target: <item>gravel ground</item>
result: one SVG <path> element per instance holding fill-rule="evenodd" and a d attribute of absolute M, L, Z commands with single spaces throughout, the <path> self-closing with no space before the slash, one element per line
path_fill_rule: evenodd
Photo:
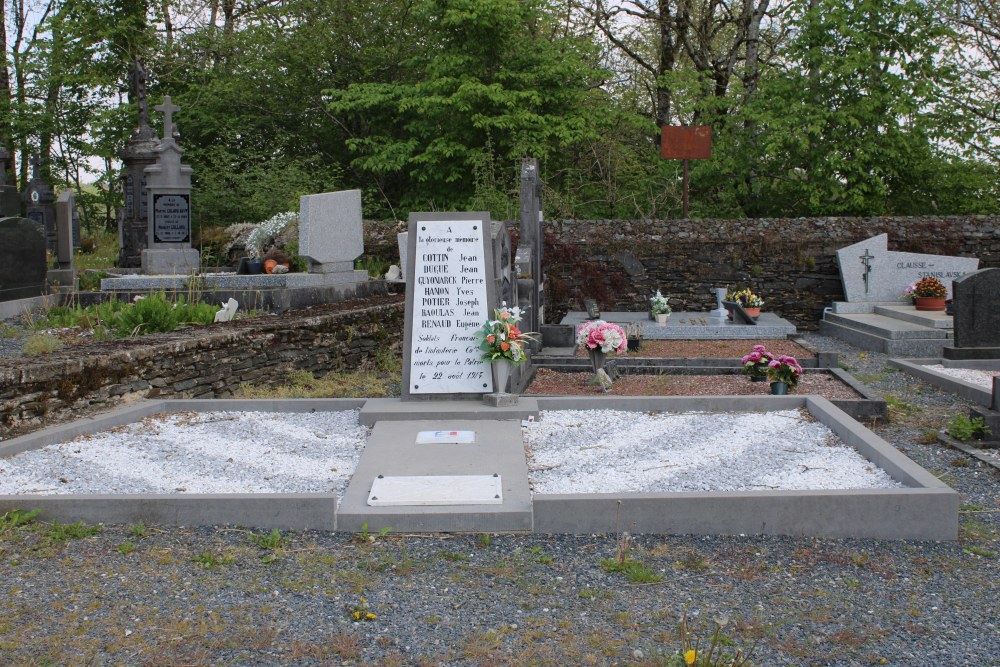
<path fill-rule="evenodd" d="M 755 665 L 997 665 L 1000 654 L 1000 538 L 1000 478 L 994 469 L 933 442 L 933 433 L 953 415 L 968 411 L 968 403 L 885 366 L 885 355 L 863 352 L 832 339 L 809 336 L 816 349 L 840 351 L 842 364 L 889 400 L 893 421 L 876 432 L 962 493 L 961 535 L 955 543 L 765 537 L 631 536 L 627 557 L 645 564 L 659 582 L 638 584 L 602 567 L 602 559 L 616 559 L 621 542 L 612 535 L 555 536 L 501 535 L 359 536 L 313 532 L 283 534 L 283 540 L 263 540 L 238 527 L 185 528 L 105 525 L 94 536 L 71 537 L 86 532 L 37 522 L 13 529 L 10 514 L 0 525 L 0 664 L 381 665 L 661 665 L 663 655 L 678 650 L 677 619 L 686 610 L 695 636 L 704 642 L 716 616 L 725 615 L 728 650 L 752 648 Z M 375 616 L 368 622 L 354 622 L 356 611 Z"/>

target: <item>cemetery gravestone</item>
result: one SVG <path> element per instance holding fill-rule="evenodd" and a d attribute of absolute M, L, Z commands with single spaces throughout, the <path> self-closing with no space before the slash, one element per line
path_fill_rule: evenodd
<path fill-rule="evenodd" d="M 521 168 L 520 213 L 520 233 L 515 262 L 517 274 L 519 300 L 518 304 L 524 312 L 524 328 L 528 331 L 539 331 L 544 323 L 544 278 L 542 263 L 544 240 L 544 230 L 541 197 L 541 184 L 537 160 L 533 158 L 522 159 Z M 532 350 L 537 351 L 540 346 L 539 342 L 532 342 Z"/>
<path fill-rule="evenodd" d="M 120 155 L 124 166 L 122 185 L 125 208 L 119 211 L 119 238 L 120 250 L 117 265 L 123 268 L 136 268 L 141 266 L 142 251 L 147 249 L 148 212 L 147 179 L 145 170 L 156 162 L 156 147 L 159 142 L 155 132 L 150 125 L 145 82 L 146 78 L 145 71 L 137 58 L 133 64 L 133 73 L 137 95 L 138 116 L 137 125 Z"/>
<path fill-rule="evenodd" d="M 40 156 L 36 155 L 31 158 L 32 176 L 25 193 L 26 205 L 26 217 L 34 221 L 41 229 L 45 237 L 47 248 L 54 252 L 56 248 L 56 235 L 54 202 L 55 196 L 51 188 L 42 175 L 42 168 L 43 162 Z"/>
<path fill-rule="evenodd" d="M 969 273 L 953 281 L 954 299 L 953 304 L 954 346 L 943 348 L 943 354 L 946 359 L 1000 359 L 1000 268 L 990 268 Z"/>
<path fill-rule="evenodd" d="M 76 280 L 75 271 L 73 267 L 75 203 L 73 191 L 65 190 L 58 196 L 55 207 L 57 235 L 57 244 L 56 253 L 57 267 L 49 269 L 47 279 L 49 284 L 54 284 L 63 287 L 74 287 Z"/>
<path fill-rule="evenodd" d="M 45 238 L 35 222 L 29 219 L 16 217 L 0 218 L 0 302 L 39 296 L 44 293 L 46 276 L 46 251 Z"/>
<path fill-rule="evenodd" d="M 855 303 L 899 302 L 904 299 L 904 290 L 924 277 L 931 276 L 940 279 L 950 291 L 952 281 L 978 268 L 979 259 L 971 258 L 889 251 L 887 247 L 888 234 L 882 234 L 838 250 L 837 257 L 846 300 Z"/>
<path fill-rule="evenodd" d="M 170 274 L 198 272 L 200 255 L 191 245 L 191 167 L 180 163 L 182 151 L 174 139 L 173 113 L 181 109 L 172 103 L 169 95 L 165 96 L 163 104 L 154 108 L 164 114 L 164 136 L 154 149 L 157 156 L 157 163 L 146 168 L 148 220 L 147 232 L 148 248 L 141 252 L 143 272 L 147 274 Z"/>
<path fill-rule="evenodd" d="M 355 259 L 361 256 L 364 250 L 361 197 L 360 189 L 301 196 L 300 201 L 299 224 L 299 254 L 310 261 L 310 272 L 325 274 L 353 272 Z"/>
<path fill-rule="evenodd" d="M 496 300 L 489 213 L 410 213 L 409 222 L 408 263 L 402 399 L 478 398 L 493 391 L 492 366 L 483 359 L 474 333 L 491 317 Z"/>
<path fill-rule="evenodd" d="M 10 154 L 6 148 L 0 146 L 0 217 L 19 217 L 21 214 L 21 199 L 16 187 L 13 185 L 8 185 L 7 180 L 10 167 Z"/>

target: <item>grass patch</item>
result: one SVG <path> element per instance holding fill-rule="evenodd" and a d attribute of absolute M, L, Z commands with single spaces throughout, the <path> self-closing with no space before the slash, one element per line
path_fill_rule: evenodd
<path fill-rule="evenodd" d="M 25 339 L 22 345 L 22 351 L 27 355 L 38 355 L 51 353 L 59 350 L 63 348 L 63 342 L 55 335 L 48 333 L 37 333 L 29 336 Z"/>
<path fill-rule="evenodd" d="M 217 554 L 210 551 L 202 551 L 197 555 L 192 557 L 191 561 L 201 566 L 205 569 L 216 569 L 221 566 L 233 564 L 236 560 L 234 557 L 222 554 Z"/>
<path fill-rule="evenodd" d="M 0 534 L 31 524 L 40 513 L 40 510 L 25 511 L 20 509 L 13 509 L 0 516 Z"/>
<path fill-rule="evenodd" d="M 401 370 L 399 355 L 388 351 L 382 351 L 377 356 L 374 368 L 354 371 L 333 371 L 318 379 L 310 371 L 293 371 L 288 374 L 284 383 L 278 386 L 265 386 L 241 385 L 240 396 L 245 398 L 345 398 L 382 397 L 398 396 L 400 392 Z"/>
<path fill-rule="evenodd" d="M 46 531 L 46 536 L 51 540 L 57 542 L 65 542 L 71 539 L 81 539 L 93 536 L 100 532 L 102 526 L 96 525 L 88 525 L 81 521 L 70 524 L 62 524 L 54 520 L 48 527 Z"/>
<path fill-rule="evenodd" d="M 627 580 L 633 583 L 655 583 L 663 580 L 663 575 L 657 572 L 642 562 L 630 558 L 626 558 L 622 560 L 615 558 L 607 558 L 600 561 L 601 568 L 606 572 L 622 574 Z"/>
<path fill-rule="evenodd" d="M 897 423 L 904 418 L 912 414 L 916 410 L 915 406 L 896 396 L 891 394 L 887 394 L 884 397 L 887 407 L 888 422 L 892 423 Z"/>

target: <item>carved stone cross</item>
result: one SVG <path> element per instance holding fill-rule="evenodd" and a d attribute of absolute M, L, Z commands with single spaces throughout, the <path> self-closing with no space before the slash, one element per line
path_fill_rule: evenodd
<path fill-rule="evenodd" d="M 43 161 L 40 155 L 36 154 L 30 158 L 29 162 L 32 168 L 32 176 L 31 180 L 35 180 L 41 178 L 41 168 Z"/>
<path fill-rule="evenodd" d="M 162 113 L 164 117 L 163 139 L 172 138 L 174 134 L 172 117 L 173 113 L 179 111 L 180 107 L 172 104 L 170 96 L 168 94 L 161 105 L 154 107 L 154 110 Z"/>

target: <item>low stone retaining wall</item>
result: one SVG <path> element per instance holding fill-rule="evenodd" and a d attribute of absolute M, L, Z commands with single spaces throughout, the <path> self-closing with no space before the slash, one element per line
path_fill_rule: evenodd
<path fill-rule="evenodd" d="M 0 438 L 6 438 L 52 424 L 89 415 L 142 398 L 164 397 L 185 398 L 228 398 L 244 383 L 266 385 L 273 379 L 280 382 L 289 370 L 306 370 L 318 375 L 337 369 L 356 369 L 372 362 L 380 349 L 399 350 L 405 310 L 401 299 L 389 297 L 371 301 L 347 302 L 314 312 L 300 311 L 278 317 L 268 316 L 122 341 L 96 343 L 43 356 L 0 360 Z"/>

